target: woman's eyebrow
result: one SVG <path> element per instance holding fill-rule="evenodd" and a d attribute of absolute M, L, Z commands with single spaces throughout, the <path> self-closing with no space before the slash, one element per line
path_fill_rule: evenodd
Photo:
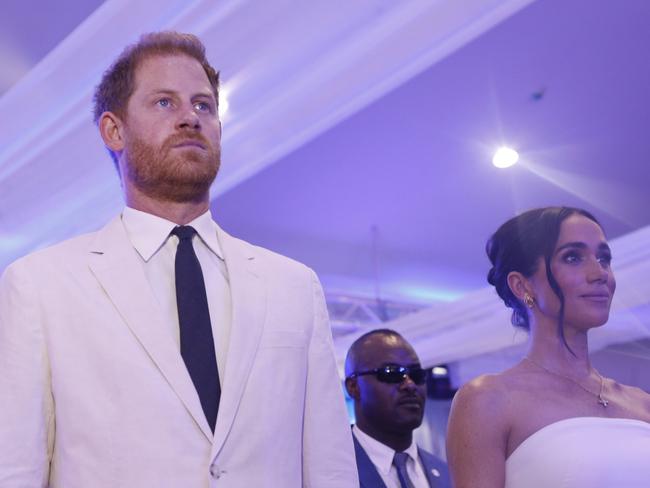
<path fill-rule="evenodd" d="M 569 242 L 564 244 L 560 246 L 556 249 L 556 253 L 568 248 L 572 248 L 585 249 L 588 247 L 586 243 L 579 241 Z M 609 251 L 610 249 L 609 245 L 605 242 L 601 242 L 598 246 L 598 250 L 605 250 Z"/>
<path fill-rule="evenodd" d="M 573 242 L 569 242 L 562 245 L 557 248 L 556 252 L 559 252 L 564 249 L 569 248 L 578 248 L 583 249 L 587 248 L 587 247 L 586 243 L 579 241 L 575 241 Z"/>

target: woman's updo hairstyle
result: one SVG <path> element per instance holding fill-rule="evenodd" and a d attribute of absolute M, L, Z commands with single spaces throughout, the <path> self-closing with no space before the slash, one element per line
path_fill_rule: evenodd
<path fill-rule="evenodd" d="M 492 264 L 487 276 L 488 282 L 493 285 L 506 306 L 513 309 L 511 321 L 513 325 L 529 330 L 530 326 L 526 307 L 512 292 L 507 282 L 509 272 L 516 271 L 527 277 L 532 276 L 538 269 L 540 257 L 544 261 L 549 284 L 560 300 L 560 320 L 559 327 L 563 337 L 564 297 L 551 271 L 550 263 L 559 235 L 561 223 L 571 215 L 578 214 L 586 217 L 600 225 L 593 215 L 584 210 L 570 207 L 545 207 L 527 211 L 507 221 L 499 227 L 486 244 L 486 252 Z"/>

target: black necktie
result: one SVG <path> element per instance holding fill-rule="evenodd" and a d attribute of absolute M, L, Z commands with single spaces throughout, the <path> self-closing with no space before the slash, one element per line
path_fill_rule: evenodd
<path fill-rule="evenodd" d="M 396 452 L 394 456 L 393 463 L 396 467 L 399 480 L 401 488 L 415 488 L 411 481 L 409 477 L 407 472 L 406 463 L 408 459 L 408 454 L 404 452 Z"/>
<path fill-rule="evenodd" d="M 181 354 L 199 396 L 202 407 L 210 427 L 214 431 L 221 392 L 206 291 L 201 267 L 192 245 L 192 239 L 196 232 L 191 226 L 179 226 L 171 232 L 179 238 L 175 261 L 175 275 L 176 293 L 180 333 Z"/>

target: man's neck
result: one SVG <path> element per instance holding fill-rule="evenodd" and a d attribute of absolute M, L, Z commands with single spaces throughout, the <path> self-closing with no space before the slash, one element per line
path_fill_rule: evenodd
<path fill-rule="evenodd" d="M 368 423 L 361 419 L 357 419 L 356 426 L 364 433 L 383 444 L 398 452 L 404 451 L 410 447 L 413 441 L 412 431 L 402 433 L 386 432 L 374 428 Z"/>
<path fill-rule="evenodd" d="M 185 225 L 204 213 L 209 209 L 209 194 L 194 201 L 179 202 L 171 201 L 163 201 L 149 198 L 139 192 L 127 191 L 125 197 L 126 204 L 131 208 L 160 217 L 180 225 Z"/>

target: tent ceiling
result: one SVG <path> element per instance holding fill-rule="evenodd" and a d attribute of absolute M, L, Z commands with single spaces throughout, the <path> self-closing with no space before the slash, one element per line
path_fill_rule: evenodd
<path fill-rule="evenodd" d="M 5 68 L 0 83 L 0 268 L 23 253 L 98 226 L 121 207 L 118 179 L 90 121 L 90 95 L 102 72 L 123 46 L 144 31 L 171 28 L 195 32 L 206 42 L 212 63 L 221 68 L 231 109 L 224 120 L 224 166 L 214 189 L 213 213 L 229 232 L 296 258 L 315 268 L 330 294 L 432 305 L 438 310 L 478 306 L 491 295 L 481 290 L 487 266 L 482 247 L 498 224 L 520 210 L 540 205 L 565 204 L 586 207 L 600 218 L 612 239 L 649 225 L 650 139 L 645 135 L 650 124 L 650 67 L 646 53 L 650 40 L 650 3 L 646 1 L 541 0 L 337 1 L 242 0 L 74 1 L 47 3 L 25 0 L 8 4 L 0 18 L 0 60 Z M 522 153 L 522 164 L 500 171 L 489 164 L 493 149 L 501 143 L 511 144 Z M 614 269 L 630 257 L 615 256 Z M 462 303 L 445 304 L 471 291 Z"/>

